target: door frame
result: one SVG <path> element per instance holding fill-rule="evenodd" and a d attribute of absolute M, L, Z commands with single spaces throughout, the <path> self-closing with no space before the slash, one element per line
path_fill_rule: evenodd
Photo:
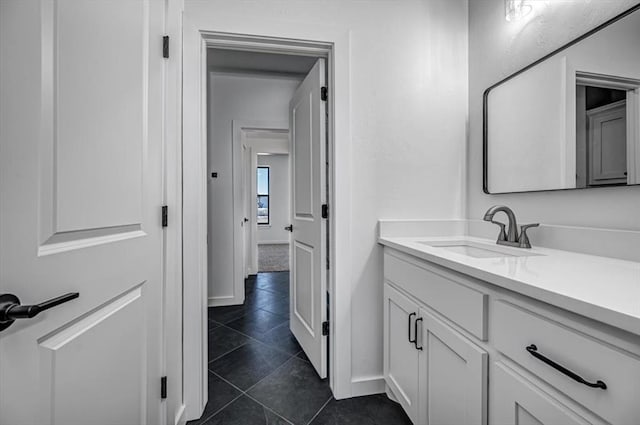
<path fill-rule="evenodd" d="M 622 90 L 627 92 L 626 98 L 627 144 L 627 184 L 633 185 L 640 184 L 640 149 L 635 148 L 640 140 L 640 80 L 632 78 L 614 76 L 576 71 L 575 76 L 575 86 L 587 86 L 611 89 Z M 584 137 L 588 139 L 586 132 L 576 134 L 576 137 Z"/>
<path fill-rule="evenodd" d="M 245 182 L 251 192 L 255 186 L 255 181 L 248 177 L 243 155 L 243 148 L 247 148 L 251 155 L 249 169 L 253 166 L 258 144 L 246 140 L 247 134 L 252 132 L 265 134 L 288 133 L 288 122 L 269 122 L 232 120 L 232 179 L 232 205 L 227 206 L 232 210 L 232 221 L 234 225 L 232 234 L 233 248 L 232 277 L 233 281 L 233 291 L 231 295 L 213 296 L 208 289 L 207 301 L 208 307 L 212 307 L 243 304 L 245 299 L 244 280 L 249 272 L 253 274 L 257 273 L 257 228 L 255 220 L 243 223 L 244 217 L 255 217 L 253 209 L 247 210 L 247 190 Z M 250 261 L 250 271 L 247 266 L 245 235 L 249 231 Z M 212 222 L 207 215 L 207 233 L 217 226 L 225 226 L 225 224 L 218 221 Z M 265 152 L 279 153 L 278 149 L 273 144 L 265 144 Z M 208 174 L 213 168 L 209 167 L 206 173 L 208 179 Z M 207 252 L 207 263 L 211 254 Z M 206 198 L 207 206 L 210 200 Z M 206 196 L 210 196 L 208 191 Z M 239 228 L 237 223 L 241 223 Z"/>
<path fill-rule="evenodd" d="M 164 232 L 164 286 L 163 313 L 162 317 L 164 330 L 163 341 L 163 364 L 166 378 L 167 398 L 165 402 L 166 425 L 185 423 L 184 372 L 183 337 L 183 262 L 183 240 L 182 213 L 183 195 L 182 180 L 183 92 L 182 78 L 183 72 L 183 62 L 182 58 L 184 29 L 182 19 L 184 7 L 184 0 L 166 0 L 165 33 L 169 38 L 169 56 L 163 77 L 165 86 L 165 106 L 164 115 L 165 123 L 163 160 L 164 164 L 163 181 L 163 198 L 168 210 L 168 224 Z"/>
<path fill-rule="evenodd" d="M 304 29 L 302 39 L 299 34 L 247 35 L 212 31 L 190 27 L 186 21 L 183 36 L 183 120 L 182 159 L 183 181 L 183 289 L 184 311 L 183 321 L 184 401 L 186 407 L 185 418 L 189 420 L 199 418 L 207 402 L 207 242 L 206 238 L 207 220 L 206 194 L 207 145 L 207 49 L 211 47 L 260 52 L 281 53 L 323 57 L 327 59 L 328 99 L 327 157 L 330 164 L 328 173 L 330 217 L 329 224 L 330 245 L 329 250 L 330 269 L 328 279 L 331 330 L 329 344 L 329 382 L 335 398 L 350 398 L 357 383 L 352 382 L 351 367 L 351 232 L 349 226 L 351 219 L 351 157 L 349 88 L 350 84 L 349 55 L 349 32 L 335 32 L 328 35 L 325 28 L 318 34 L 312 29 Z M 309 36 L 324 41 L 305 41 Z M 278 31 L 289 31 L 284 27 Z"/>
<path fill-rule="evenodd" d="M 258 227 L 255 221 L 257 214 L 255 202 L 251 202 L 255 193 L 255 180 L 254 176 L 258 153 L 289 154 L 288 141 L 285 149 L 273 143 L 262 142 L 258 139 L 251 141 L 247 140 L 247 133 L 274 134 L 289 134 L 288 122 L 268 122 L 233 120 L 232 151 L 233 170 L 234 218 L 237 222 L 242 221 L 244 217 L 250 216 L 249 223 L 249 245 L 251 254 L 249 258 L 250 262 L 234 263 L 234 276 L 242 276 L 241 282 L 234 283 L 244 285 L 244 275 L 258 273 L 257 242 Z M 234 226 L 234 257 L 240 260 L 243 256 L 243 232 Z M 243 147 L 249 151 L 249 170 L 244 169 L 246 165 L 242 163 L 243 159 Z M 246 170 L 248 179 L 243 179 Z"/>

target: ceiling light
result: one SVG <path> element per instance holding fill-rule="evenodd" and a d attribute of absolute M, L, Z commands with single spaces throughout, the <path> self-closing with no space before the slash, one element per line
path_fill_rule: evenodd
<path fill-rule="evenodd" d="M 505 0 L 505 18 L 508 22 L 515 21 L 521 19 L 527 15 L 532 11 L 532 7 L 528 1 L 522 0 Z"/>

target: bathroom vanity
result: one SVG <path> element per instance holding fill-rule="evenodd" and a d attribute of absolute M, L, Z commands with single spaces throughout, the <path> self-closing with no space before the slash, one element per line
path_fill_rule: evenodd
<path fill-rule="evenodd" d="M 545 248 L 522 249 L 495 245 L 495 241 L 455 233 L 457 236 L 415 237 L 381 235 L 379 241 L 384 247 L 384 376 L 388 395 L 399 402 L 415 424 L 635 424 L 640 419 L 640 263 Z"/>

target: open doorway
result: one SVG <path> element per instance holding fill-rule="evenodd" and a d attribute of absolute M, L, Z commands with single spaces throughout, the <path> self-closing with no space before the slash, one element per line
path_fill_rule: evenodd
<path fill-rule="evenodd" d="M 190 419 L 202 417 L 211 390 L 208 369 L 209 357 L 207 343 L 209 335 L 208 304 L 208 243 L 211 239 L 208 230 L 207 188 L 211 174 L 207 162 L 207 150 L 208 122 L 212 112 L 207 104 L 208 84 L 208 50 L 213 49 L 302 56 L 326 60 L 326 124 L 327 136 L 325 177 L 327 182 L 326 193 L 328 219 L 323 219 L 327 230 L 326 250 L 328 255 L 326 266 L 317 265 L 316 272 L 322 272 L 325 279 L 324 295 L 315 298 L 323 306 L 312 311 L 332 324 L 323 332 L 324 321 L 314 320 L 315 336 L 324 338 L 326 350 L 317 349 L 318 358 L 323 354 L 331 359 L 326 361 L 329 385 L 335 397 L 339 399 L 372 392 L 369 380 L 353 382 L 351 371 L 351 299 L 350 272 L 351 234 L 349 225 L 351 186 L 350 110 L 349 106 L 350 78 L 349 48 L 350 42 L 348 33 L 331 29 L 317 33 L 312 32 L 310 37 L 321 41 L 307 41 L 298 34 L 285 34 L 285 38 L 243 35 L 203 30 L 207 23 L 199 23 L 200 29 L 185 31 L 184 39 L 182 187 L 183 195 L 183 292 L 184 314 L 183 320 L 184 392 L 185 416 Z M 315 204 L 314 216 L 320 218 L 322 213 L 321 205 Z M 245 123 L 233 122 L 234 133 Z M 222 201 L 231 202 L 239 197 L 229 195 Z M 242 170 L 241 162 L 232 166 L 232 170 Z M 242 267 L 242 256 L 233 256 L 234 265 L 237 257 Z M 236 246 L 228 246 L 225 250 L 236 252 Z M 241 228 L 237 220 L 233 229 Z M 306 246 L 302 243 L 297 246 L 301 250 Z M 291 241 L 296 233 L 295 225 Z"/>
<path fill-rule="evenodd" d="M 239 157 L 242 165 L 242 177 L 235 174 L 234 181 L 236 185 L 240 184 L 244 204 L 238 205 L 238 200 L 233 201 L 237 208 L 243 210 L 242 225 L 244 278 L 263 272 L 280 272 L 289 271 L 289 233 L 286 229 L 290 221 L 290 196 L 289 131 L 286 122 L 260 123 L 234 122 L 233 158 Z"/>
<path fill-rule="evenodd" d="M 577 73 L 576 78 L 576 188 L 637 184 L 640 180 L 640 156 L 638 127 L 640 118 L 639 108 L 640 81 L 622 77 L 582 73 Z"/>
<path fill-rule="evenodd" d="M 318 395 L 312 402 L 305 400 L 306 409 L 277 407 L 284 416 L 305 424 L 320 410 L 331 396 L 328 379 L 328 336 L 324 331 L 328 316 L 329 237 L 328 210 L 330 157 L 327 152 L 326 60 L 316 56 L 294 55 L 210 48 L 207 52 L 207 227 L 208 369 L 218 386 L 215 393 L 244 394 L 270 408 L 277 409 L 269 404 L 300 397 L 303 390 L 311 390 Z M 286 378 L 288 395 L 271 400 L 274 385 Z M 213 415 L 221 406 L 210 400 L 201 419 Z"/>
<path fill-rule="evenodd" d="M 256 204 L 258 273 L 277 272 L 290 272 L 290 245 L 288 227 L 290 223 L 290 181 L 289 154 L 258 153 L 256 172 L 257 189 L 255 194 Z M 288 138 L 288 132 L 284 136 Z"/>

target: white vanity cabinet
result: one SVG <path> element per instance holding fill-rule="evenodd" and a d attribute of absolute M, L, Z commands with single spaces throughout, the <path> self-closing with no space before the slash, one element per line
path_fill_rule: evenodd
<path fill-rule="evenodd" d="M 389 285 L 384 286 L 384 374 L 387 384 L 392 390 L 397 400 L 402 406 L 407 414 L 414 423 L 418 423 L 419 407 L 418 408 L 419 387 L 420 351 L 416 349 L 415 340 L 415 322 L 419 313 L 419 305 Z"/>
<path fill-rule="evenodd" d="M 385 258 L 387 276 L 394 280 L 387 279 L 384 286 L 384 376 L 392 395 L 402 406 L 414 424 L 434 424 L 469 425 L 486 424 L 488 354 L 468 338 L 436 317 L 426 304 L 405 292 L 406 288 L 423 279 L 437 281 L 443 277 L 409 264 L 402 264 L 400 259 L 390 256 Z M 455 316 L 459 314 L 463 322 L 476 312 L 481 319 L 484 302 L 482 294 L 475 292 L 462 297 L 462 304 L 434 302 Z M 473 323 L 472 327 L 483 334 L 482 328 Z M 454 292 L 468 290 L 468 287 L 454 288 Z M 480 308 L 475 310 L 474 305 L 479 302 Z M 470 302 L 466 307 L 464 301 Z"/>
<path fill-rule="evenodd" d="M 384 375 L 389 396 L 399 401 L 415 425 L 454 424 L 529 424 L 533 425 L 580 424 L 637 424 L 640 417 L 640 336 L 493 285 L 490 280 L 480 280 L 390 247 L 384 247 Z"/>
<path fill-rule="evenodd" d="M 458 332 L 433 316 L 426 309 L 422 308 L 418 318 L 418 346 L 420 350 L 419 383 L 419 406 L 420 414 L 418 423 L 423 424 L 477 425 L 486 424 L 487 381 L 488 353 Z"/>
<path fill-rule="evenodd" d="M 583 425 L 591 424 L 550 395 L 546 393 L 503 363 L 497 362 L 494 366 L 491 383 L 492 387 L 491 422 L 497 424 L 539 425 L 541 424 L 550 425 L 560 424 L 567 425 Z"/>

